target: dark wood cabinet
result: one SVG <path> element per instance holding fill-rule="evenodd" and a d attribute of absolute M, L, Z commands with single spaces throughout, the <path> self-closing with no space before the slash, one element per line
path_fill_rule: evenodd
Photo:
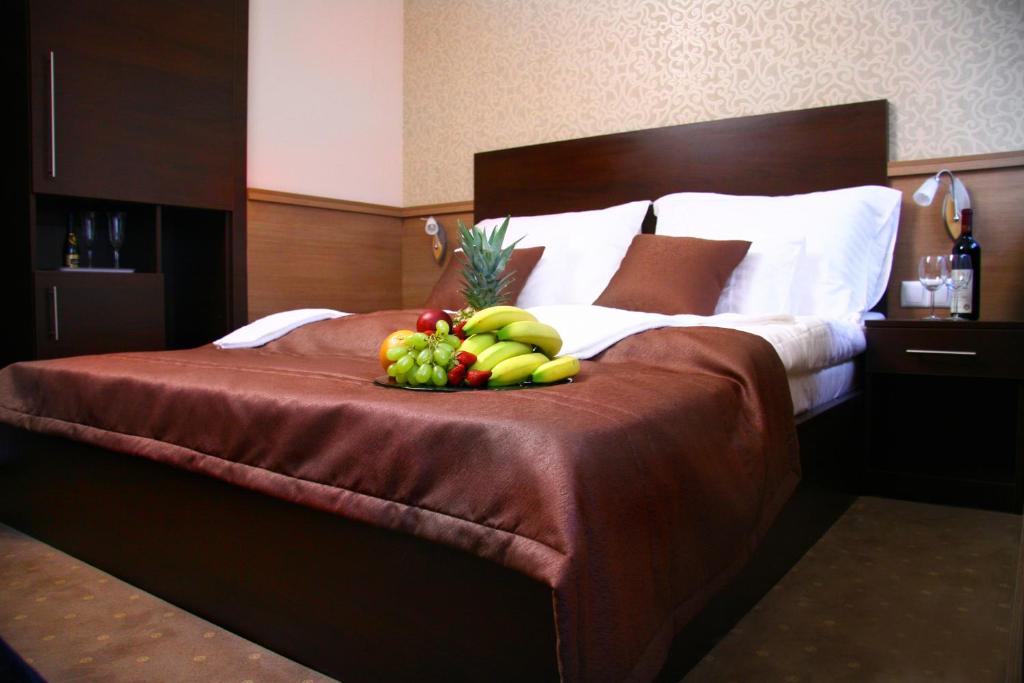
<path fill-rule="evenodd" d="M 867 412 L 867 442 L 864 467 L 866 488 L 873 493 L 1020 512 L 1024 491 L 1024 322 L 886 321 L 867 321 L 866 382 Z"/>
<path fill-rule="evenodd" d="M 246 322 L 245 173 L 247 36 L 248 8 L 246 0 L 100 0 L 70 3 L 62 0 L 18 0 L 4 5 L 4 73 L 12 93 L 16 122 L 2 133 L 14 153 L 5 171 L 4 195 L 9 212 L 1 261 L 6 298 L 2 312 L 13 330 L 0 344 L 0 365 L 27 358 L 97 352 L 190 346 L 207 342 Z M 70 220 L 77 232 L 82 212 L 95 211 L 98 226 L 93 265 L 113 266 L 106 217 L 117 210 L 127 215 L 127 232 L 120 265 L 132 273 L 60 272 L 62 247 Z"/>
<path fill-rule="evenodd" d="M 233 95 L 235 66 L 235 2 L 191 0 L 108 0 L 85 2 L 58 0 L 33 0 L 29 2 L 33 188 L 34 192 L 232 210 L 236 138 Z"/>
<path fill-rule="evenodd" d="M 37 358 L 49 358 L 77 354 L 162 349 L 165 344 L 163 275 L 155 273 L 36 272 L 35 282 Z"/>

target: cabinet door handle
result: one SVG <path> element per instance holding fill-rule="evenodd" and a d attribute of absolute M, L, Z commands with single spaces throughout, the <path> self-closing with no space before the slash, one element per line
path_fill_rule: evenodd
<path fill-rule="evenodd" d="M 50 300 L 50 328 L 49 333 L 55 343 L 60 339 L 59 334 L 60 330 L 59 319 L 58 292 L 57 286 L 52 286 L 48 288 L 48 297 Z"/>
<path fill-rule="evenodd" d="M 977 356 L 977 352 L 973 351 L 938 350 L 928 349 L 905 349 L 905 352 L 909 354 L 932 355 L 959 356 L 973 357 Z"/>
<path fill-rule="evenodd" d="M 56 162 L 56 132 L 55 109 L 55 56 L 54 51 L 49 50 L 49 114 L 50 152 L 48 174 L 49 178 L 56 178 L 57 171 Z"/>

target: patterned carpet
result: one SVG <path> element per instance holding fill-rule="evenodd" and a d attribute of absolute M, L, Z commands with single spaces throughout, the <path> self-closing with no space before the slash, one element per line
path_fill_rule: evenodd
<path fill-rule="evenodd" d="M 161 682 L 321 683 L 333 680 L 202 620 L 6 526 L 0 525 L 0 636 L 48 681 Z"/>
<path fill-rule="evenodd" d="M 1008 514 L 865 497 L 858 500 L 750 613 L 686 676 L 683 683 L 850 681 L 942 681 L 979 683 L 1004 681 L 1022 517 Z"/>
<path fill-rule="evenodd" d="M 684 683 L 839 681 L 1003 681 L 1007 655 L 1010 613 L 1021 521 L 1016 515 L 862 497 L 685 679 Z M 332 680 L 199 619 L 0 524 L 0 636 L 50 681 L 229 681 L 242 683 L 328 681 Z"/>

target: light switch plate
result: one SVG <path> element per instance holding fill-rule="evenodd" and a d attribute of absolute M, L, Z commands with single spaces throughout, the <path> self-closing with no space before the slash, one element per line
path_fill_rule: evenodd
<path fill-rule="evenodd" d="M 926 308 L 930 307 L 930 302 L 929 293 L 919 281 L 901 281 L 901 306 L 905 308 Z M 935 291 L 935 304 L 936 308 L 948 308 L 950 304 L 949 295 L 949 289 L 943 286 Z"/>

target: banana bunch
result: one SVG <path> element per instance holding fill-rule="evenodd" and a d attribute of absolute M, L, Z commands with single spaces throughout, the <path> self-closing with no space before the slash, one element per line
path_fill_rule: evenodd
<path fill-rule="evenodd" d="M 495 306 L 477 312 L 467 320 L 463 329 L 468 336 L 458 349 L 474 355 L 475 361 L 468 369 L 470 373 L 489 373 L 486 386 L 497 387 L 518 384 L 529 380 L 535 383 L 551 383 L 572 377 L 580 371 L 579 360 L 571 356 L 555 357 L 562 346 L 562 339 L 554 327 L 540 322 L 529 312 L 513 306 Z"/>

